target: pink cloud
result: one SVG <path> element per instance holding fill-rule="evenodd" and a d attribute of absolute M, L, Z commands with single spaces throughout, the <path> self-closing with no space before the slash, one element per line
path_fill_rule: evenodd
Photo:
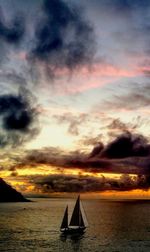
<path fill-rule="evenodd" d="M 132 69 L 130 70 L 123 68 L 116 67 L 112 65 L 106 64 L 97 64 L 89 68 L 84 67 L 73 73 L 71 80 L 71 84 L 70 81 L 68 86 L 64 80 L 61 85 L 61 90 L 58 84 L 58 93 L 62 95 L 72 94 L 85 92 L 85 91 L 103 86 L 109 84 L 113 83 L 113 82 L 123 78 L 131 78 L 136 76 L 141 73 L 136 71 Z M 59 76 L 59 78 L 61 74 L 64 78 L 68 73 L 66 69 L 61 69 L 61 70 L 57 72 Z"/>
<path fill-rule="evenodd" d="M 104 63 L 98 63 L 100 64 L 95 64 L 89 67 L 88 66 L 80 68 L 75 70 L 75 75 L 81 76 L 84 77 L 88 77 L 92 75 L 92 76 L 99 77 L 131 77 L 135 75 L 135 70 L 131 69 L 127 69 L 120 67 L 115 66 L 110 64 Z M 69 75 L 69 70 L 66 68 L 60 68 L 62 69 L 57 69 L 55 73 L 56 73 L 56 76 L 63 77 L 64 77 Z"/>
<path fill-rule="evenodd" d="M 76 69 L 73 73 L 69 73 L 69 70 L 65 68 L 56 70 L 56 76 L 58 77 L 58 81 L 60 84 L 61 81 L 61 89 L 59 84 L 58 86 L 56 92 L 57 90 L 58 95 L 66 95 L 80 93 L 84 92 L 88 90 L 93 89 L 109 84 L 114 83 L 114 82 L 122 79 L 123 78 L 133 78 L 138 76 L 142 76 L 150 70 L 148 67 L 142 66 L 139 65 L 140 59 L 140 57 L 136 63 L 135 64 L 134 60 L 131 60 L 129 65 L 125 67 L 112 65 L 113 64 L 103 63 L 98 63 L 93 65 L 93 66 L 88 67 L 83 67 L 79 69 Z M 65 81 L 66 77 L 69 81 Z M 70 78 L 68 78 L 69 74 Z M 142 60 L 143 62 L 143 57 Z"/>

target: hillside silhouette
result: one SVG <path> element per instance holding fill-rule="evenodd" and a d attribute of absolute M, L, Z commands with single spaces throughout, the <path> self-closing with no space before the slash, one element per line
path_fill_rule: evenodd
<path fill-rule="evenodd" d="M 26 202 L 30 201 L 26 199 L 21 193 L 17 191 L 9 185 L 1 178 L 0 179 L 0 202 Z"/>

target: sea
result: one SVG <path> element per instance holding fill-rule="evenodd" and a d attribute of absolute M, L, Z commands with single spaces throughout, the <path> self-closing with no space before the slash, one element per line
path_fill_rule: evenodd
<path fill-rule="evenodd" d="M 150 201 L 134 200 L 113 200 L 91 199 L 83 199 L 82 202 L 88 221 L 88 227 L 83 235 L 75 235 L 65 236 L 60 233 L 60 227 L 66 205 L 68 204 L 69 208 L 69 212 L 71 212 L 75 203 L 75 199 L 71 198 L 35 198 L 32 202 L 20 203 L 0 203 L 0 252 L 6 251 L 19 252 L 29 252 L 33 251 L 38 252 L 72 252 L 76 251 L 91 252 L 148 252 L 150 251 Z"/>

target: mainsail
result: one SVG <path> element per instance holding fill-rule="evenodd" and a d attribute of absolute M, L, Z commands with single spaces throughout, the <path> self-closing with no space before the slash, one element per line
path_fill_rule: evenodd
<path fill-rule="evenodd" d="M 61 225 L 61 229 L 65 229 L 68 228 L 68 207 L 67 205 L 64 215 L 63 220 Z"/>
<path fill-rule="evenodd" d="M 73 226 L 72 227 L 76 226 L 81 227 L 85 227 L 85 226 L 81 210 L 80 205 L 80 196 L 78 196 L 74 209 L 72 215 L 69 226 Z"/>
<path fill-rule="evenodd" d="M 64 233 L 65 234 L 75 234 L 73 233 L 83 234 L 83 233 L 87 226 L 86 223 L 86 216 L 83 209 L 82 205 L 80 201 L 80 196 L 78 196 L 73 212 L 71 218 L 69 226 L 68 223 L 68 205 L 66 208 L 63 219 L 60 229 L 60 231 Z"/>

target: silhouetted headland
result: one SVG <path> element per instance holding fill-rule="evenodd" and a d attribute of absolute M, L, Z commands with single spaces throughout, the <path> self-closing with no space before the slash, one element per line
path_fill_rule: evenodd
<path fill-rule="evenodd" d="M 0 202 L 28 202 L 31 200 L 26 199 L 21 193 L 17 191 L 9 185 L 1 178 L 0 179 Z"/>

